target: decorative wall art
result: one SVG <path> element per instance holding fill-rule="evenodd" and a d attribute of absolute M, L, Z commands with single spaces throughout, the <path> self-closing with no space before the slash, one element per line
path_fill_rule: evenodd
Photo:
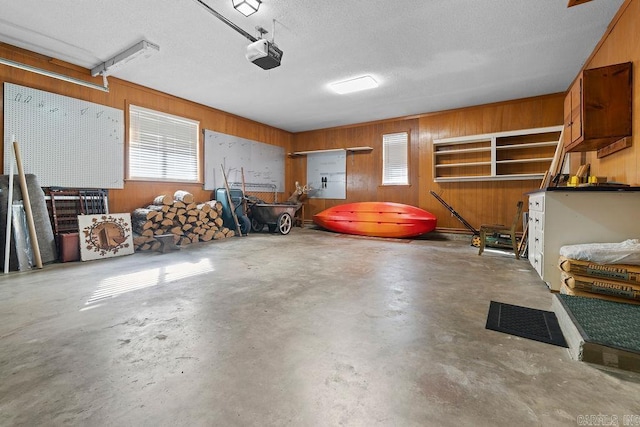
<path fill-rule="evenodd" d="M 117 214 L 79 215 L 78 222 L 80 233 L 80 250 L 81 260 L 85 261 L 132 254 L 134 253 L 131 222 L 131 215 L 128 213 Z"/>

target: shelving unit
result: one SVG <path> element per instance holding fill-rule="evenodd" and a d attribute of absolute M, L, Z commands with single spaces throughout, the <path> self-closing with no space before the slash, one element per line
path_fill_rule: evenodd
<path fill-rule="evenodd" d="M 435 182 L 477 181 L 490 180 L 517 180 L 538 179 L 542 178 L 550 165 L 557 147 L 563 125 L 549 127 L 529 129 L 433 140 L 433 176 Z"/>
<path fill-rule="evenodd" d="M 351 152 L 359 152 L 370 151 L 374 148 L 367 146 L 360 146 L 358 147 L 352 147 L 344 148 L 330 149 L 314 150 L 304 151 L 300 151 L 289 153 L 289 157 L 294 157 L 301 156 L 309 154 L 321 153 L 332 152 L 342 151 Z"/>

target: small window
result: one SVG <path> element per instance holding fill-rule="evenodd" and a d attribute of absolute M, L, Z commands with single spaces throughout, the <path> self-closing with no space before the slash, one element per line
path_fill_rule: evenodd
<path fill-rule="evenodd" d="M 382 185 L 409 185 L 408 170 L 408 132 L 396 133 L 383 135 L 383 172 Z"/>
<path fill-rule="evenodd" d="M 199 160 L 198 156 L 199 122 L 184 118 L 136 106 L 130 104 L 129 113 L 129 169 L 128 178 L 134 180 L 144 180 L 198 182 L 199 178 Z"/>

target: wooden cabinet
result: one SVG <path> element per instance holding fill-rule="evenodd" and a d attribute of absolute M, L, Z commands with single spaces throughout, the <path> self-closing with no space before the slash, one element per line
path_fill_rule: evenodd
<path fill-rule="evenodd" d="M 559 141 L 562 126 L 519 130 L 433 140 L 433 176 L 435 182 L 462 181 L 507 180 L 541 179 L 549 168 Z"/>
<path fill-rule="evenodd" d="M 605 191 L 576 189 L 557 187 L 557 189 L 529 193 L 528 258 L 532 266 L 552 291 L 559 291 L 561 274 L 557 265 L 560 248 L 564 245 L 587 243 L 615 243 L 640 236 L 640 225 L 636 213 L 640 211 L 640 189 L 636 188 L 632 191 Z"/>
<path fill-rule="evenodd" d="M 566 151 L 594 151 L 605 147 L 627 136 L 631 136 L 632 128 L 632 65 L 630 62 L 586 70 L 581 73 L 567 93 L 564 104 L 564 145 Z"/>

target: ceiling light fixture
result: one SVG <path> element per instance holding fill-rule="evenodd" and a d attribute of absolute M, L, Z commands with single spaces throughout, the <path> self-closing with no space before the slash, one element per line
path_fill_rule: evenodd
<path fill-rule="evenodd" d="M 232 0 L 233 7 L 238 11 L 247 17 L 257 12 L 261 3 L 261 0 Z"/>
<path fill-rule="evenodd" d="M 144 40 L 143 40 L 101 64 L 95 67 L 91 71 L 91 75 L 95 77 L 99 75 L 107 76 L 112 74 L 129 62 L 141 56 L 147 58 L 159 51 L 159 46 Z"/>
<path fill-rule="evenodd" d="M 346 94 L 378 87 L 378 84 L 375 79 L 369 75 L 364 75 L 366 76 L 362 76 L 338 82 L 330 83 L 329 86 L 333 91 L 339 94 Z"/>

